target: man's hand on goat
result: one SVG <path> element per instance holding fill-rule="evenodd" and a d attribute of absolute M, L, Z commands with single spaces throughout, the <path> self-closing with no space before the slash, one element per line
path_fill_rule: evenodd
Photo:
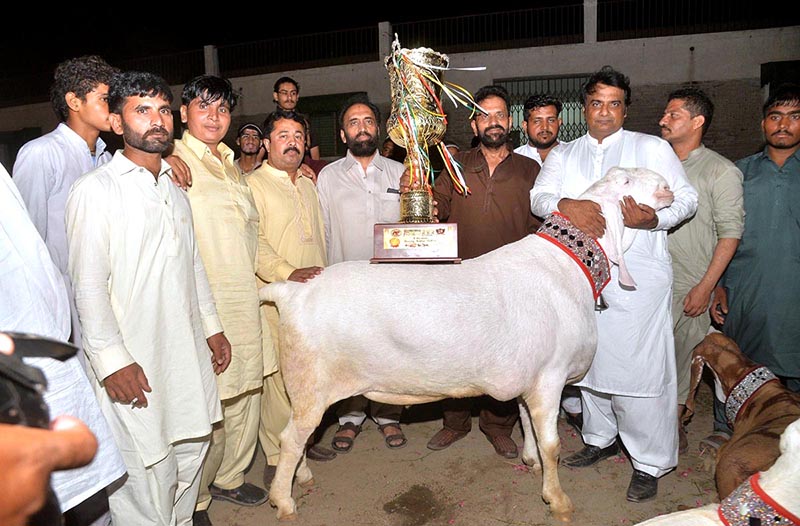
<path fill-rule="evenodd" d="M 558 207 L 559 211 L 563 214 L 580 230 L 589 236 L 595 239 L 603 237 L 606 224 L 602 212 L 601 206 L 596 202 L 589 200 L 577 200 L 566 198 L 559 200 Z"/>
<path fill-rule="evenodd" d="M 630 196 L 625 196 L 620 203 L 622 212 L 624 225 L 630 228 L 649 230 L 655 228 L 658 224 L 658 218 L 653 208 L 647 205 L 638 203 Z"/>
<path fill-rule="evenodd" d="M 224 333 L 220 332 L 207 338 L 207 343 L 212 353 L 212 364 L 215 374 L 218 375 L 225 371 L 230 363 L 232 350 L 231 345 Z"/>
<path fill-rule="evenodd" d="M 305 283 L 312 279 L 321 273 L 323 269 L 317 266 L 311 266 L 313 267 L 300 268 L 295 270 L 291 273 L 287 279 L 288 281 L 292 281 Z"/>

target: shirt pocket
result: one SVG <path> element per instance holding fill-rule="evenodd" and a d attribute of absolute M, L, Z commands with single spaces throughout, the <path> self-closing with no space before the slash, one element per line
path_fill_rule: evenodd
<path fill-rule="evenodd" d="M 400 194 L 385 192 L 380 194 L 379 195 L 379 205 L 378 222 L 398 222 L 400 218 Z"/>

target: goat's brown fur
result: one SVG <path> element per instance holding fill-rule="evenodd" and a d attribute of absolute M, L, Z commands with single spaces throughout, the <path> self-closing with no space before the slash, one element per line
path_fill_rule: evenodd
<path fill-rule="evenodd" d="M 734 424 L 732 438 L 717 451 L 715 478 L 719 499 L 725 498 L 747 478 L 756 472 L 767 470 L 775 461 L 780 454 L 779 447 L 780 436 L 789 424 L 800 418 L 800 394 L 792 392 L 778 382 L 768 382 L 756 391 L 741 408 Z M 701 380 L 703 365 L 709 366 L 721 384 L 726 398 L 733 387 L 750 371 L 758 365 L 743 354 L 733 340 L 721 334 L 715 333 L 707 336 L 693 351 L 691 394 L 687 403 L 687 409 L 690 414 L 694 412 L 694 394 Z"/>

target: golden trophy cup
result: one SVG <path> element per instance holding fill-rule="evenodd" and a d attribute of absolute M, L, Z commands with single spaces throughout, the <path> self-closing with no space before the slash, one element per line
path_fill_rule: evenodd
<path fill-rule="evenodd" d="M 406 149 L 407 155 L 404 163 L 409 173 L 411 186 L 418 189 L 404 193 L 401 197 L 401 223 L 433 223 L 433 217 L 431 164 L 429 154 L 429 147 L 441 143 L 447 128 L 446 116 L 441 105 L 441 73 L 450 66 L 448 57 L 429 48 L 403 49 L 395 38 L 392 54 L 384 60 L 389 74 L 392 104 L 391 113 L 386 125 L 388 134 L 392 141 Z"/>
<path fill-rule="evenodd" d="M 453 223 L 440 224 L 434 222 L 433 194 L 432 190 L 433 176 L 429 152 L 430 146 L 437 149 L 459 192 L 466 196 L 469 192 L 457 163 L 442 143 L 447 127 L 447 118 L 442 106 L 441 96 L 444 91 L 454 103 L 458 101 L 474 110 L 476 106 L 469 93 L 461 87 L 442 82 L 442 72 L 449 69 L 449 57 L 428 48 L 402 49 L 396 35 L 391 54 L 384 59 L 390 80 L 392 108 L 386 127 L 392 141 L 407 150 L 407 156 L 404 163 L 409 175 L 409 184 L 413 189 L 400 195 L 400 223 L 375 224 L 374 240 L 375 254 L 372 262 L 403 261 L 461 261 L 457 256 L 457 225 Z"/>

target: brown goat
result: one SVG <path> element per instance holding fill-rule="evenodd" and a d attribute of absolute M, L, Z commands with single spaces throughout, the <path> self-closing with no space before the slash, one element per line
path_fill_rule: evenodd
<path fill-rule="evenodd" d="M 733 424 L 733 436 L 717 453 L 715 479 L 719 498 L 723 499 L 754 473 L 767 470 L 775 461 L 780 454 L 779 443 L 781 435 L 789 424 L 800 418 L 800 394 L 790 391 L 778 381 L 771 381 L 764 384 L 743 403 Z M 739 381 L 759 366 L 744 355 L 733 340 L 719 333 L 708 334 L 693 350 L 691 393 L 695 393 L 700 382 L 704 365 L 708 365 L 721 385 L 726 399 Z M 686 403 L 689 414 L 694 412 L 694 396 L 690 395 Z"/>

